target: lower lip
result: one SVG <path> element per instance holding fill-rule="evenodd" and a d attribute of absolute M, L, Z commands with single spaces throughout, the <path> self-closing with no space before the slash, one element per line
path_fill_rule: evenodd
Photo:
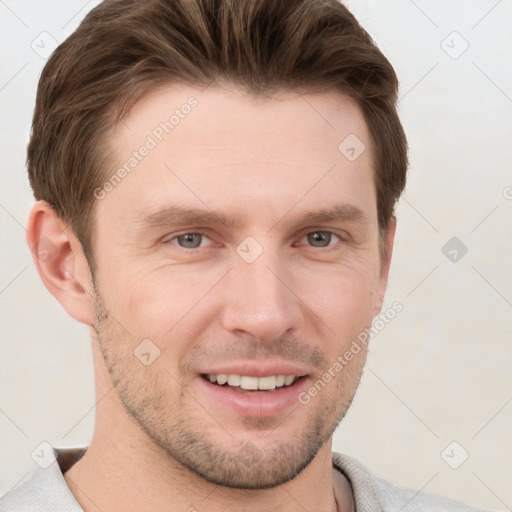
<path fill-rule="evenodd" d="M 201 396 L 205 396 L 207 400 L 223 404 L 239 414 L 251 417 L 270 417 L 281 413 L 295 405 L 299 405 L 298 396 L 307 386 L 309 380 L 307 376 L 302 377 L 290 386 L 278 388 L 270 391 L 239 391 L 227 386 L 221 386 L 211 383 L 203 377 L 199 376 L 197 378 L 201 387 Z"/>

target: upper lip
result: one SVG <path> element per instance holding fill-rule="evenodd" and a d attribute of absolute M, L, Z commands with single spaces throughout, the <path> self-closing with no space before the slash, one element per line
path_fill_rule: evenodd
<path fill-rule="evenodd" d="M 309 372 L 304 368 L 292 363 L 281 362 L 267 363 L 259 363 L 252 361 L 250 362 L 244 362 L 214 366 L 208 368 L 199 372 L 200 374 L 209 375 L 220 375 L 218 374 L 235 375 L 261 377 L 280 375 L 306 376 Z"/>

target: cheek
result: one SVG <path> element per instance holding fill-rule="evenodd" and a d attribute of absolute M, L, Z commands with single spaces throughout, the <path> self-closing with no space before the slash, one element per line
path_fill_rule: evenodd
<path fill-rule="evenodd" d="M 197 271 L 191 272 L 179 267 L 169 267 L 147 272 L 133 272 L 124 278 L 127 285 L 123 286 L 121 280 L 116 283 L 111 283 L 115 290 L 116 318 L 130 333 L 131 344 L 135 346 L 145 339 L 149 339 L 160 349 L 161 360 L 171 369 L 173 360 L 176 364 L 194 347 L 206 325 L 205 320 L 208 293 L 219 278 L 211 273 Z"/>
<path fill-rule="evenodd" d="M 351 325 L 362 328 L 366 327 L 372 319 L 378 284 L 378 270 L 371 265 L 360 262 L 347 263 L 332 265 L 317 272 L 302 273 L 301 277 L 303 293 L 306 304 L 310 305 L 319 316 L 325 319 L 327 325 L 333 325 L 333 331 L 347 332 L 347 327 Z M 334 326 L 341 326 L 338 330 Z"/>

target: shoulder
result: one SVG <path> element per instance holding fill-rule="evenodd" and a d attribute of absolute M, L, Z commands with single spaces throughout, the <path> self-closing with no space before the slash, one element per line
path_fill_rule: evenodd
<path fill-rule="evenodd" d="M 399 486 L 385 480 L 376 477 L 361 463 L 351 457 L 337 453 L 333 453 L 333 465 L 344 473 L 351 483 L 357 510 L 365 511 L 376 510 L 380 512 L 394 512 L 398 510 L 402 512 L 485 512 L 455 501 L 423 491 Z"/>
<path fill-rule="evenodd" d="M 375 482 L 378 494 L 384 511 L 400 509 L 403 512 L 436 512 L 440 511 L 453 512 L 485 512 L 480 509 L 477 509 L 441 496 L 429 493 L 424 491 L 398 486 L 381 479 L 375 478 Z"/>
<path fill-rule="evenodd" d="M 4 496 L 0 498 L 0 512 L 40 512 L 46 510 L 56 512 L 83 512 L 67 485 L 62 472 L 63 462 L 67 462 L 71 456 L 75 456 L 79 453 L 78 449 L 69 450 L 63 449 L 54 451 L 55 461 L 47 467 L 37 467 L 30 475 Z"/>

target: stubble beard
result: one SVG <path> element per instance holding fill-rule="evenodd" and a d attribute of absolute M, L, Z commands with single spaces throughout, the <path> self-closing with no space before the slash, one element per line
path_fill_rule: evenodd
<path fill-rule="evenodd" d="M 322 405 L 317 397 L 309 403 L 317 405 L 314 415 L 309 417 L 299 436 L 289 436 L 291 441 L 276 443 L 271 440 L 272 433 L 279 428 L 279 422 L 271 419 L 245 418 L 243 423 L 258 432 L 259 442 L 241 441 L 233 436 L 233 442 L 227 446 L 210 434 L 196 427 L 203 423 L 194 419 L 187 408 L 186 403 L 194 405 L 205 422 L 210 420 L 207 404 L 197 404 L 198 397 L 192 397 L 185 387 L 181 386 L 177 402 L 173 404 L 165 390 L 178 386 L 180 382 L 159 365 L 145 367 L 135 358 L 124 333 L 110 316 L 95 282 L 95 331 L 104 361 L 124 409 L 146 435 L 150 442 L 159 448 L 173 467 L 177 464 L 210 483 L 230 488 L 253 490 L 279 486 L 295 478 L 311 463 L 319 451 L 332 436 L 351 404 L 361 376 L 364 360 L 359 364 L 360 368 L 343 369 L 355 371 L 359 375 L 343 379 L 340 374 L 337 385 L 331 382 L 332 390 L 324 388 L 325 398 Z M 259 432 L 268 429 L 269 443 L 262 444 Z M 282 422 L 293 421 L 293 409 Z M 308 407 L 297 401 L 295 408 Z M 228 434 L 221 432 L 223 439 Z M 229 431 L 229 424 L 224 430 Z"/>

